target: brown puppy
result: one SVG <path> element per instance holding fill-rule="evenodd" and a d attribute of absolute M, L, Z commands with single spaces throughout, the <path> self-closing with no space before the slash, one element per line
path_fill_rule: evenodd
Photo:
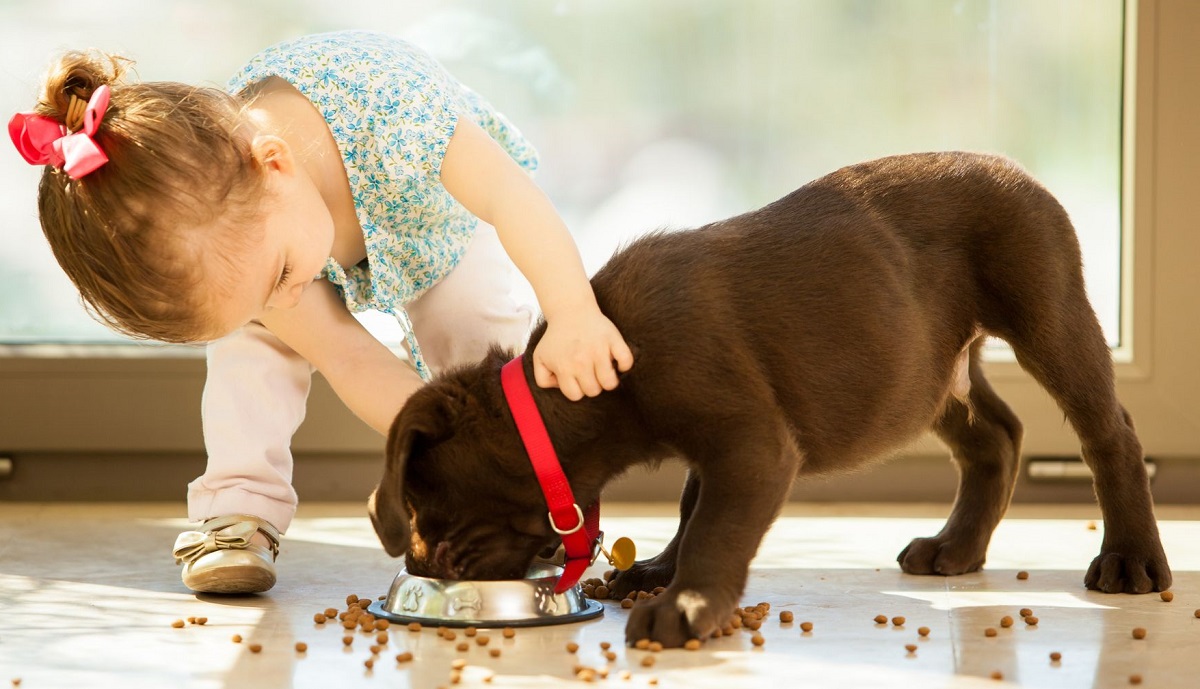
<path fill-rule="evenodd" d="M 578 402 L 531 386 L 579 505 L 596 500 L 606 482 L 635 464 L 679 457 L 689 464 L 678 533 L 662 553 L 617 577 L 614 592 L 669 586 L 663 594 L 632 608 L 626 640 L 650 637 L 672 647 L 707 636 L 725 622 L 743 592 L 751 560 L 798 475 L 844 472 L 883 457 L 930 429 L 951 448 L 961 479 L 950 519 L 936 536 L 914 539 L 898 558 L 905 573 L 950 575 L 981 568 L 991 535 L 1008 505 L 1018 466 L 1022 426 L 983 377 L 979 355 L 984 334 L 1005 339 L 1021 364 L 1053 396 L 1080 437 L 1105 522 L 1103 545 L 1084 578 L 1089 589 L 1135 593 L 1168 589 L 1172 577 L 1159 539 L 1141 449 L 1129 416 L 1115 397 L 1110 353 L 1084 291 L 1078 242 L 1065 211 L 1046 190 L 1008 159 L 961 152 L 889 157 L 836 171 L 757 211 L 685 232 L 649 235 L 621 251 L 591 280 L 600 305 L 635 349 L 636 362 L 617 390 Z M 371 518 L 388 553 L 408 556 L 409 571 L 430 576 L 479 579 L 520 577 L 538 550 L 558 542 L 547 521 L 547 508 L 501 391 L 500 368 L 513 354 L 495 351 L 479 364 L 447 374 L 412 397 L 393 423 L 384 475 L 370 502 Z M 545 326 L 535 331 L 525 351 L 531 354 Z"/>

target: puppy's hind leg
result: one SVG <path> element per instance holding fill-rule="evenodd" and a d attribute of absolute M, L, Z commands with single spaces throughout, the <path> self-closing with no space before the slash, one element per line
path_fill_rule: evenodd
<path fill-rule="evenodd" d="M 680 518 L 677 532 L 664 550 L 652 558 L 638 561 L 627 571 L 618 573 L 610 585 L 611 597 L 616 600 L 623 599 L 630 591 L 650 591 L 659 586 L 665 587 L 669 585 L 675 574 L 679 545 L 693 511 L 700 492 L 700 477 L 694 469 L 689 468 L 680 501 Z"/>
<path fill-rule="evenodd" d="M 975 571 L 983 566 L 991 535 L 1008 506 L 1015 482 L 1022 435 L 1022 425 L 1007 405 L 998 397 L 982 374 L 979 364 L 981 338 L 971 344 L 967 374 L 970 387 L 966 402 L 952 395 L 933 430 L 949 447 L 959 473 L 959 486 L 950 517 L 937 536 L 915 539 L 897 556 L 902 570 L 911 574 L 929 574 L 952 575 Z"/>

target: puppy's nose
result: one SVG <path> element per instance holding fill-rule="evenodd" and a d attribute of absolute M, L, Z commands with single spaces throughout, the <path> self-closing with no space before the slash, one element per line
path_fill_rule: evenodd
<path fill-rule="evenodd" d="M 440 541 L 435 548 L 432 560 L 433 565 L 436 570 L 440 572 L 448 572 L 451 570 L 450 555 L 450 545 L 448 541 Z"/>

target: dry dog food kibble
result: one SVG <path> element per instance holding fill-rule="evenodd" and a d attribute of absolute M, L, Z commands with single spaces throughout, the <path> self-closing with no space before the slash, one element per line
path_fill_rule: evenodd
<path fill-rule="evenodd" d="M 656 661 L 656 657 L 652 655 L 647 655 L 642 658 L 641 663 L 642 667 L 650 667 L 654 665 Z"/>
<path fill-rule="evenodd" d="M 918 647 L 914 644 L 906 644 L 905 649 L 910 653 L 914 653 L 917 649 Z"/>
<path fill-rule="evenodd" d="M 195 624 L 196 622 L 196 618 L 195 616 L 191 616 L 187 618 L 187 622 L 190 624 Z"/>
<path fill-rule="evenodd" d="M 327 617 L 322 613 L 316 613 L 313 618 L 315 624 L 323 624 L 327 621 Z"/>
<path fill-rule="evenodd" d="M 874 619 L 875 624 L 886 624 L 888 620 L 886 616 L 882 615 L 877 615 Z"/>
<path fill-rule="evenodd" d="M 650 644 L 650 639 L 644 638 L 636 641 L 634 645 L 636 649 L 643 650 L 647 650 Z"/>
<path fill-rule="evenodd" d="M 338 611 L 334 608 L 326 608 L 323 613 L 327 618 L 333 618 L 338 615 Z"/>
<path fill-rule="evenodd" d="M 623 609 L 630 609 L 633 605 L 633 601 L 629 599 L 623 599 L 620 604 Z"/>
<path fill-rule="evenodd" d="M 985 629 L 985 637 L 993 637 L 997 636 L 997 629 L 989 627 Z"/>
<path fill-rule="evenodd" d="M 497 648 L 489 649 L 489 655 L 494 658 L 500 657 L 501 653 L 501 649 Z"/>
<path fill-rule="evenodd" d="M 413 622 L 408 624 L 408 630 L 411 632 L 420 632 L 422 628 L 421 624 L 418 622 Z"/>
<path fill-rule="evenodd" d="M 1060 652 L 1051 652 L 1049 657 L 1051 661 L 1056 662 L 1060 661 L 1062 656 Z"/>
<path fill-rule="evenodd" d="M 897 616 L 892 618 L 892 624 L 895 626 L 902 626 L 905 624 L 906 618 L 902 616 Z"/>
<path fill-rule="evenodd" d="M 364 661 L 364 666 L 365 666 L 367 670 L 369 670 L 373 669 L 374 663 L 374 659 L 372 658 Z"/>
<path fill-rule="evenodd" d="M 383 645 L 387 645 L 389 641 L 389 634 L 386 632 L 379 632 L 376 636 L 376 640 L 378 644 Z"/>
<path fill-rule="evenodd" d="M 566 649 L 568 653 L 576 653 L 579 647 L 577 643 L 573 642 L 568 642 L 566 645 Z"/>
<path fill-rule="evenodd" d="M 486 646 L 490 641 L 490 637 L 485 634 L 479 634 L 475 640 L 477 645 L 482 646 Z"/>
<path fill-rule="evenodd" d="M 374 655 L 378 655 L 382 648 L 381 646 L 377 645 L 371 645 L 368 650 Z"/>
<path fill-rule="evenodd" d="M 812 622 L 802 622 L 800 626 L 802 632 L 811 632 L 814 626 Z"/>
<path fill-rule="evenodd" d="M 1002 680 L 1003 678 L 1003 674 L 999 671 L 993 671 L 991 674 L 991 678 L 994 680 Z"/>
<path fill-rule="evenodd" d="M 304 642 L 297 642 L 295 645 L 295 650 L 300 653 L 305 653 L 307 650 L 307 644 Z"/>
<path fill-rule="evenodd" d="M 1029 577 L 1029 573 L 1026 571 L 1019 571 L 1015 577 L 1019 580 L 1027 580 Z"/>
<path fill-rule="evenodd" d="M 342 640 L 344 645 L 347 646 L 351 646 L 354 640 L 354 637 L 349 635 L 345 635 Z"/>
<path fill-rule="evenodd" d="M 1139 627 L 1132 630 L 1132 635 L 1134 639 L 1144 639 L 1147 634 L 1147 629 Z"/>
<path fill-rule="evenodd" d="M 260 653 L 263 647 L 259 644 L 251 644 L 247 647 L 251 653 Z"/>
<path fill-rule="evenodd" d="M 476 636 L 478 629 L 469 625 L 464 631 L 464 635 L 468 637 L 472 637 Z"/>
<path fill-rule="evenodd" d="M 609 650 L 611 647 L 611 643 L 606 641 L 602 641 L 599 645 L 602 650 Z"/>
<path fill-rule="evenodd" d="M 1196 609 L 1194 613 L 1194 617 L 1200 619 L 1200 609 Z"/>
<path fill-rule="evenodd" d="M 1129 683 L 1135 685 L 1140 685 L 1142 682 L 1142 676 L 1138 674 L 1134 674 L 1129 677 Z"/>
<path fill-rule="evenodd" d="M 1169 602 L 1173 601 L 1174 596 L 1173 592 L 1169 591 L 1163 591 L 1160 595 L 1161 599 L 1165 602 Z"/>
<path fill-rule="evenodd" d="M 186 625 L 182 619 L 177 619 L 170 624 L 174 628 L 182 628 Z"/>
<path fill-rule="evenodd" d="M 1036 616 L 1032 616 L 1032 615 L 1025 618 L 1025 623 L 1030 626 L 1036 626 L 1040 620 Z"/>
<path fill-rule="evenodd" d="M 464 652 L 468 651 L 470 647 L 468 642 L 464 641 L 460 642 L 456 645 L 456 650 L 459 652 Z"/>
<path fill-rule="evenodd" d="M 664 647 L 662 643 L 657 641 L 651 641 L 647 649 L 653 653 L 658 653 L 662 651 Z"/>
<path fill-rule="evenodd" d="M 612 651 L 605 651 L 604 654 L 605 659 L 609 662 L 614 662 L 617 658 L 617 654 Z"/>
<path fill-rule="evenodd" d="M 243 639 L 242 640 L 242 636 L 238 634 L 234 634 L 231 638 L 232 642 L 235 643 L 241 643 Z"/>
<path fill-rule="evenodd" d="M 390 628 L 390 622 L 386 619 L 376 619 L 375 626 L 377 630 L 386 630 Z"/>
<path fill-rule="evenodd" d="M 464 659 L 456 659 L 452 661 L 452 668 L 456 670 L 461 670 L 466 667 L 467 661 Z"/>
<path fill-rule="evenodd" d="M 1000 626 L 1003 628 L 1008 628 L 1012 626 L 1014 622 L 1013 618 L 1010 616 L 1003 616 L 1000 621 Z"/>
<path fill-rule="evenodd" d="M 204 625 L 207 623 L 208 619 L 207 617 L 198 617 L 196 620 L 196 624 L 199 625 Z"/>
<path fill-rule="evenodd" d="M 404 653 L 397 654 L 395 658 L 398 663 L 410 662 L 413 658 L 413 654 L 410 652 L 402 652 Z"/>
<path fill-rule="evenodd" d="M 354 594 L 349 594 L 345 600 L 345 601 L 348 606 L 353 605 L 359 600 L 358 596 Z"/>
<path fill-rule="evenodd" d="M 753 645 L 760 647 L 765 643 L 765 640 L 761 633 L 755 632 L 751 639 Z"/>
<path fill-rule="evenodd" d="M 698 639 L 689 639 L 684 645 L 685 649 L 694 651 L 699 649 L 701 646 L 701 641 Z"/>
<path fill-rule="evenodd" d="M 505 627 L 502 632 L 504 638 L 511 638 L 515 637 L 515 629 L 511 627 Z"/>
<path fill-rule="evenodd" d="M 780 611 L 779 616 L 780 622 L 785 623 L 790 623 L 794 620 L 794 615 L 792 611 Z"/>
<path fill-rule="evenodd" d="M 928 627 L 921 626 L 923 627 L 918 628 L 918 635 L 921 637 L 928 637 L 930 630 Z"/>
<path fill-rule="evenodd" d="M 1030 608 L 1022 608 L 1019 612 L 1019 614 L 1022 618 L 1030 616 L 1034 613 Z"/>

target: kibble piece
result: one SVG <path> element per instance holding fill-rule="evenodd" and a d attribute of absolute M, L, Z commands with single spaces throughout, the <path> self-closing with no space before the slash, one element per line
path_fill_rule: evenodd
<path fill-rule="evenodd" d="M 305 653 L 307 650 L 307 644 L 304 642 L 297 642 L 295 645 L 295 650 L 300 653 Z"/>
<path fill-rule="evenodd" d="M 355 618 L 347 617 L 342 621 L 342 625 L 345 629 L 349 630 L 354 629 L 357 625 Z"/>
<path fill-rule="evenodd" d="M 322 613 L 316 613 L 313 618 L 315 624 L 324 624 L 327 620 L 326 616 Z"/>
<path fill-rule="evenodd" d="M 256 654 L 261 652 L 262 648 L 261 644 L 250 644 L 248 647 L 249 651 Z"/>
<path fill-rule="evenodd" d="M 576 642 L 568 642 L 566 645 L 566 649 L 568 653 L 577 653 L 579 646 Z"/>
<path fill-rule="evenodd" d="M 234 634 L 231 638 L 232 642 L 235 643 L 241 643 L 243 639 L 241 635 L 239 634 Z"/>
<path fill-rule="evenodd" d="M 1200 619 L 1200 609 L 1196 609 L 1194 613 L 1194 617 Z"/>
<path fill-rule="evenodd" d="M 1142 682 L 1142 676 L 1138 674 L 1134 674 L 1129 677 L 1129 683 L 1135 685 L 1140 685 Z"/>
<path fill-rule="evenodd" d="M 442 634 L 442 638 L 448 641 L 454 641 L 457 637 L 456 633 L 449 630 L 445 630 Z"/>
<path fill-rule="evenodd" d="M 364 661 L 364 666 L 365 666 L 367 670 L 369 670 L 373 669 L 374 664 L 374 660 L 375 659 L 371 658 Z"/>
<path fill-rule="evenodd" d="M 595 598 L 600 599 L 606 599 L 610 596 L 610 591 L 608 587 L 604 585 L 600 585 L 595 587 L 593 594 Z"/>
<path fill-rule="evenodd" d="M 1025 623 L 1030 626 L 1036 626 L 1040 620 L 1036 616 L 1032 616 L 1032 615 L 1025 618 Z"/>
<path fill-rule="evenodd" d="M 634 645 L 636 649 L 643 650 L 647 650 L 651 642 L 649 638 L 644 638 L 636 641 Z"/>
<path fill-rule="evenodd" d="M 918 628 L 918 635 L 921 637 L 928 637 L 930 632 L 930 628 L 922 626 Z"/>
<path fill-rule="evenodd" d="M 485 634 L 479 634 L 475 640 L 477 645 L 482 646 L 486 646 L 490 641 L 490 637 Z"/>
<path fill-rule="evenodd" d="M 378 655 L 382 648 L 381 646 L 377 645 L 371 645 L 368 650 L 374 655 Z"/>
<path fill-rule="evenodd" d="M 1147 629 L 1139 627 L 1132 630 L 1132 635 L 1134 639 L 1144 639 L 1147 634 Z"/>
<path fill-rule="evenodd" d="M 360 599 L 356 604 L 360 609 L 364 610 L 369 607 L 371 603 L 371 599 Z"/>
<path fill-rule="evenodd" d="M 609 662 L 614 662 L 617 658 L 617 654 L 612 651 L 605 651 L 604 654 L 605 659 Z"/>
<path fill-rule="evenodd" d="M 877 615 L 874 619 L 875 624 L 886 624 L 888 620 L 887 616 L 881 615 Z"/>
<path fill-rule="evenodd" d="M 359 600 L 358 596 L 354 594 L 349 594 L 345 600 L 348 606 L 356 604 Z"/>
<path fill-rule="evenodd" d="M 656 657 L 652 655 L 647 655 L 642 658 L 641 663 L 642 667 L 650 667 L 654 665 L 656 661 Z"/>
<path fill-rule="evenodd" d="M 1019 580 L 1027 580 L 1029 577 L 1029 573 L 1026 571 L 1019 571 L 1015 577 Z"/>
<path fill-rule="evenodd" d="M 1019 614 L 1022 618 L 1027 617 L 1033 615 L 1033 611 L 1028 608 L 1022 608 L 1019 612 Z"/>
<path fill-rule="evenodd" d="M 1004 628 L 1008 628 L 1012 626 L 1014 622 L 1013 618 L 1010 616 L 1003 616 L 1000 621 L 1000 626 Z"/>
<path fill-rule="evenodd" d="M 761 633 L 756 632 L 751 638 L 751 643 L 755 646 L 761 647 L 765 642 L 765 640 Z"/>
<path fill-rule="evenodd" d="M 1089 521 L 1086 528 L 1089 530 L 1093 531 L 1097 530 L 1097 526 L 1095 521 Z"/>
<path fill-rule="evenodd" d="M 182 619 L 177 619 L 170 624 L 174 628 L 182 628 L 186 625 Z"/>
<path fill-rule="evenodd" d="M 464 635 L 468 637 L 472 637 L 476 636 L 478 629 L 472 626 L 470 626 L 464 629 Z"/>
<path fill-rule="evenodd" d="M 1060 652 L 1051 652 L 1049 657 L 1051 661 L 1056 662 L 1060 661 L 1062 656 Z"/>
<path fill-rule="evenodd" d="M 390 628 L 390 622 L 386 619 L 375 619 L 375 626 L 377 630 L 386 630 Z"/>
<path fill-rule="evenodd" d="M 190 624 L 195 624 L 197 619 L 195 616 L 191 616 L 187 618 L 187 622 Z"/>
<path fill-rule="evenodd" d="M 1172 602 L 1174 597 L 1173 592 L 1169 591 L 1163 591 L 1160 595 L 1161 599 L 1165 602 Z"/>
<path fill-rule="evenodd" d="M 591 668 L 583 668 L 576 674 L 576 678 L 584 682 L 592 682 L 595 680 L 596 674 L 595 670 Z"/>
<path fill-rule="evenodd" d="M 902 626 L 906 623 L 906 618 L 902 616 L 897 616 L 892 618 L 892 624 L 895 626 Z"/>
<path fill-rule="evenodd" d="M 399 663 L 410 662 L 413 658 L 413 654 L 407 651 L 396 655 L 395 659 Z"/>
<path fill-rule="evenodd" d="M 469 650 L 470 646 L 468 642 L 464 641 L 460 642 L 456 645 L 456 650 L 459 652 L 465 652 Z"/>
<path fill-rule="evenodd" d="M 196 619 L 196 624 L 201 626 L 206 624 L 209 618 L 205 617 L 199 617 L 197 618 Z"/>
<path fill-rule="evenodd" d="M 663 643 L 655 641 L 651 641 L 647 649 L 653 653 L 658 653 L 664 650 Z"/>
<path fill-rule="evenodd" d="M 806 622 L 801 623 L 800 627 L 803 632 L 811 632 L 814 626 L 812 622 Z"/>
<path fill-rule="evenodd" d="M 467 661 L 464 659 L 456 659 L 452 661 L 452 669 L 457 670 L 462 670 L 467 665 Z"/>
<path fill-rule="evenodd" d="M 408 624 L 408 630 L 411 632 L 420 632 L 422 628 L 421 624 L 418 622 L 413 622 Z"/>
<path fill-rule="evenodd" d="M 749 618 L 744 624 L 745 626 L 753 631 L 757 631 L 761 627 L 762 623 L 761 619 L 757 618 Z"/>
<path fill-rule="evenodd" d="M 606 641 L 602 641 L 599 645 L 602 650 L 609 650 L 611 647 L 611 643 Z"/>
<path fill-rule="evenodd" d="M 630 680 L 632 676 L 631 672 L 627 670 L 624 670 L 619 673 L 618 677 L 623 680 Z"/>
<path fill-rule="evenodd" d="M 649 685 L 657 685 L 658 683 L 658 678 L 656 677 L 650 677 L 647 681 L 648 686 Z"/>
<path fill-rule="evenodd" d="M 781 623 L 791 623 L 794 619 L 794 615 L 792 611 L 781 611 L 779 614 L 779 618 Z"/>
<path fill-rule="evenodd" d="M 354 637 L 350 635 L 345 635 L 342 639 L 344 646 L 351 646 L 354 640 Z"/>
<path fill-rule="evenodd" d="M 692 638 L 685 642 L 684 647 L 685 649 L 694 651 L 699 649 L 701 646 L 701 640 Z"/>
<path fill-rule="evenodd" d="M 629 599 L 623 599 L 620 604 L 623 609 L 630 609 L 633 605 L 633 601 Z"/>
<path fill-rule="evenodd" d="M 993 637 L 997 636 L 997 629 L 989 627 L 985 629 L 985 637 Z"/>
<path fill-rule="evenodd" d="M 501 656 L 501 649 L 497 648 L 490 648 L 489 651 L 489 655 L 494 658 Z"/>
<path fill-rule="evenodd" d="M 504 638 L 511 638 L 515 637 L 515 629 L 511 627 L 505 627 L 502 631 Z"/>
<path fill-rule="evenodd" d="M 991 678 L 994 680 L 1003 680 L 1003 675 L 999 670 L 991 672 Z"/>
<path fill-rule="evenodd" d="M 905 647 L 906 651 L 910 653 L 914 653 L 917 649 L 917 645 L 913 644 L 907 644 Z"/>
<path fill-rule="evenodd" d="M 388 632 L 379 632 L 376 636 L 376 642 L 381 645 L 387 645 L 390 638 Z"/>
<path fill-rule="evenodd" d="M 325 609 L 323 614 L 328 618 L 333 618 L 338 616 L 338 612 L 334 607 Z"/>

